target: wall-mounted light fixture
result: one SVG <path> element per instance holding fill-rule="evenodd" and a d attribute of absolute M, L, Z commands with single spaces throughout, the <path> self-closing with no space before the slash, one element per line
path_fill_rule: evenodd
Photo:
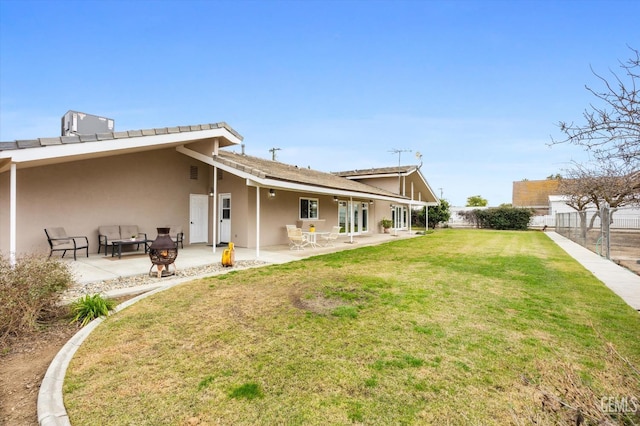
<path fill-rule="evenodd" d="M 373 200 L 369 200 L 369 204 L 372 205 L 374 204 Z"/>
<path fill-rule="evenodd" d="M 213 197 L 214 196 L 214 192 L 213 188 L 211 188 L 209 194 L 210 197 Z"/>
<path fill-rule="evenodd" d="M 276 194 L 275 189 L 271 188 L 269 190 L 269 194 L 268 194 L 270 198 L 274 198 Z"/>
<path fill-rule="evenodd" d="M 395 209 L 395 206 L 394 205 L 390 205 L 390 209 L 393 210 Z"/>
<path fill-rule="evenodd" d="M 337 202 L 338 201 L 338 197 L 336 196 L 334 196 L 333 199 L 334 202 Z"/>

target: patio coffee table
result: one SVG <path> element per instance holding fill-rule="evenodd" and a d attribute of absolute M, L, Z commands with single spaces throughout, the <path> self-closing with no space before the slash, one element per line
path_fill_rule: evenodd
<path fill-rule="evenodd" d="M 112 257 L 116 256 L 115 255 L 116 249 L 117 246 L 118 257 L 121 258 L 122 254 L 122 245 L 131 245 L 138 244 L 136 245 L 144 244 L 145 254 L 148 253 L 150 244 L 154 240 L 144 239 L 136 239 L 118 240 L 111 242 L 112 248 Z"/>

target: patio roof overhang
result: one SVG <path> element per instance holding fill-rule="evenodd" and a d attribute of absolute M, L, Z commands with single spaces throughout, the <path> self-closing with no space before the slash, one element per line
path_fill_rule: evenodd
<path fill-rule="evenodd" d="M 330 195 L 349 198 L 367 199 L 387 201 L 400 204 L 429 205 L 428 203 L 422 201 L 412 200 L 406 197 L 394 197 L 364 192 L 344 190 L 333 188 L 329 188 L 318 186 L 300 184 L 293 182 L 287 182 L 274 179 L 265 179 L 247 178 L 247 186 L 262 187 L 291 191 L 304 192 L 314 194 Z"/>
<path fill-rule="evenodd" d="M 18 169 L 53 164 L 65 163 L 80 160 L 105 157 L 123 154 L 155 150 L 170 147 L 181 146 L 190 143 L 217 139 L 220 147 L 234 145 L 242 143 L 242 137 L 233 131 L 225 125 L 214 124 L 210 125 L 186 126 L 182 127 L 128 131 L 89 135 L 79 135 L 45 138 L 29 141 L 3 142 L 0 151 L 0 173 L 8 171 L 13 163 Z"/>
<path fill-rule="evenodd" d="M 340 197 L 373 200 L 379 200 L 402 204 L 417 206 L 423 206 L 436 205 L 437 203 L 414 200 L 403 196 L 393 196 L 376 193 L 372 186 L 372 192 L 362 191 L 356 191 L 348 189 L 309 184 L 273 178 L 254 169 L 248 169 L 242 170 L 215 159 L 189 149 L 183 146 L 179 146 L 177 151 L 205 163 L 230 173 L 246 180 L 246 186 L 271 188 L 277 190 L 292 191 L 336 196 Z"/>

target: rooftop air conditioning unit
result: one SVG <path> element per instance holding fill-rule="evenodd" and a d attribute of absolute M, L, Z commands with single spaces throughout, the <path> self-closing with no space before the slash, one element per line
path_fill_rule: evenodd
<path fill-rule="evenodd" d="M 61 136 L 67 136 L 77 134 L 87 134 L 108 133 L 114 131 L 114 121 L 115 120 L 98 116 L 70 110 L 61 118 Z"/>

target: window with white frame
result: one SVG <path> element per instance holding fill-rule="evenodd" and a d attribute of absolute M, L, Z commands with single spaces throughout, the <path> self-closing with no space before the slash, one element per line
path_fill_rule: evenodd
<path fill-rule="evenodd" d="M 300 198 L 300 220 L 311 219 L 318 219 L 318 199 L 306 198 Z"/>

